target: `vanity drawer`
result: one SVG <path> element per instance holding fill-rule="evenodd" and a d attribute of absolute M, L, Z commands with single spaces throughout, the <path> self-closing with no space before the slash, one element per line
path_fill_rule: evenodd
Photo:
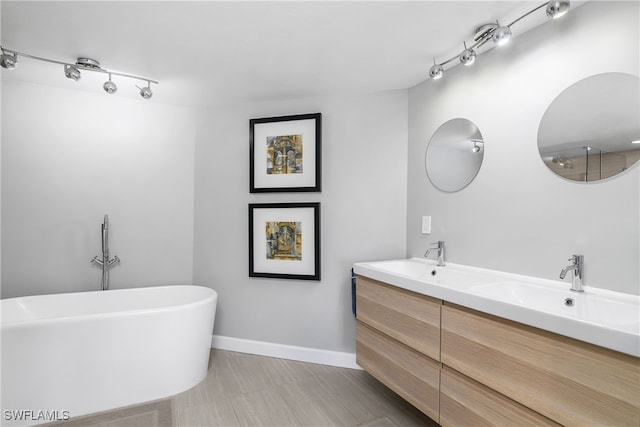
<path fill-rule="evenodd" d="M 442 370 L 440 404 L 440 423 L 443 427 L 468 425 L 469 426 L 484 426 L 488 425 L 497 426 L 559 426 L 556 423 L 512 400 L 463 375 L 445 365 Z"/>
<path fill-rule="evenodd" d="M 373 329 L 362 322 L 358 320 L 356 330 L 356 360 L 359 365 L 380 381 L 432 419 L 437 421 L 439 417 L 439 396 L 440 364 L 418 352 Z"/>
<path fill-rule="evenodd" d="M 436 360 L 440 360 L 440 319 L 441 301 L 436 299 L 382 283 L 365 277 L 359 276 L 357 280 L 356 294 L 357 302 L 357 316 L 359 320 Z"/>
<path fill-rule="evenodd" d="M 640 425 L 640 359 L 634 357 L 504 319 L 446 303 L 442 309 L 442 363 L 447 365 L 557 422 L 566 425 Z"/>

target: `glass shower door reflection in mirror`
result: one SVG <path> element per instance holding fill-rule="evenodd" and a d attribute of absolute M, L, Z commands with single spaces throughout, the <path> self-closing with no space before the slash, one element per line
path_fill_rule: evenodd
<path fill-rule="evenodd" d="M 617 175 L 627 169 L 629 163 L 633 164 L 640 156 L 640 151 L 637 151 L 635 160 L 629 162 L 628 157 L 634 153 L 626 153 L 628 156 L 618 153 L 608 152 L 592 146 L 586 146 L 578 148 L 547 152 L 543 159 L 548 168 L 558 175 L 574 181 L 588 182 L 601 180 Z"/>

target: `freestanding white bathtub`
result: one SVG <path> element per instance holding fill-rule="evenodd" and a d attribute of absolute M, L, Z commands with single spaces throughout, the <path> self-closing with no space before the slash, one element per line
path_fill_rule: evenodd
<path fill-rule="evenodd" d="M 170 396 L 191 388 L 206 377 L 218 294 L 211 288 L 185 285 L 20 297 L 1 300 L 1 341 L 2 425 L 30 425 L 75 417 Z"/>

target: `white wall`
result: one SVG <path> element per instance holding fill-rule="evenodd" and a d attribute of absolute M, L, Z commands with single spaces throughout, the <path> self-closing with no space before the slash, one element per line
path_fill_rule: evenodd
<path fill-rule="evenodd" d="M 372 95 L 244 104 L 200 112 L 197 123 L 194 282 L 214 288 L 219 294 L 215 335 L 352 353 L 355 347 L 354 319 L 351 312 L 350 269 L 355 261 L 405 257 L 406 228 L 407 91 L 394 91 Z M 322 112 L 322 150 L 323 180 L 321 193 L 249 194 L 249 118 Z M 248 203 L 291 202 L 298 201 L 321 201 L 321 281 L 295 281 L 248 277 Z"/>
<path fill-rule="evenodd" d="M 479 57 L 472 68 L 458 67 L 448 72 L 442 80 L 424 82 L 409 90 L 408 224 L 407 229 L 408 255 L 421 257 L 430 241 L 446 240 L 448 261 L 554 279 L 572 254 L 585 254 L 585 284 L 630 293 L 639 293 L 640 275 L 639 223 L 640 169 L 637 164 L 621 176 L 602 182 L 591 184 L 569 182 L 552 174 L 542 162 L 537 151 L 538 124 L 548 105 L 568 86 L 590 75 L 608 72 L 623 72 L 639 75 L 640 47 L 638 2 L 589 2 L 557 21 L 549 22 L 517 38 L 505 49 L 495 49 Z M 457 116 L 469 119 L 479 127 L 485 142 L 484 162 L 474 182 L 460 192 L 448 194 L 440 192 L 431 185 L 425 173 L 424 156 L 430 136 L 444 122 Z M 432 215 L 433 233 L 428 236 L 420 235 L 421 215 Z"/>
<path fill-rule="evenodd" d="M 80 291 L 99 290 L 101 270 L 89 262 L 93 256 L 101 254 L 100 225 L 105 214 L 109 214 L 111 224 L 110 243 L 111 255 L 118 255 L 123 262 L 111 270 L 111 288 L 121 288 L 165 284 L 192 283 L 193 247 L 194 150 L 195 120 L 192 110 L 98 93 L 90 93 L 49 87 L 2 78 L 2 297 Z"/>

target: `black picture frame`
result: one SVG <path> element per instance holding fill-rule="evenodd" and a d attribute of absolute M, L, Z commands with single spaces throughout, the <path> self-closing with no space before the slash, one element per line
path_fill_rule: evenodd
<path fill-rule="evenodd" d="M 303 202 L 301 203 L 252 203 L 248 204 L 249 256 L 249 277 L 257 277 L 302 280 L 320 280 L 320 202 Z"/>
<path fill-rule="evenodd" d="M 306 114 L 250 119 L 250 193 L 289 192 L 321 192 L 321 177 L 322 117 L 321 113 L 311 113 Z M 273 148 L 280 144 L 280 150 Z M 284 148 L 288 146 L 291 150 Z"/>

